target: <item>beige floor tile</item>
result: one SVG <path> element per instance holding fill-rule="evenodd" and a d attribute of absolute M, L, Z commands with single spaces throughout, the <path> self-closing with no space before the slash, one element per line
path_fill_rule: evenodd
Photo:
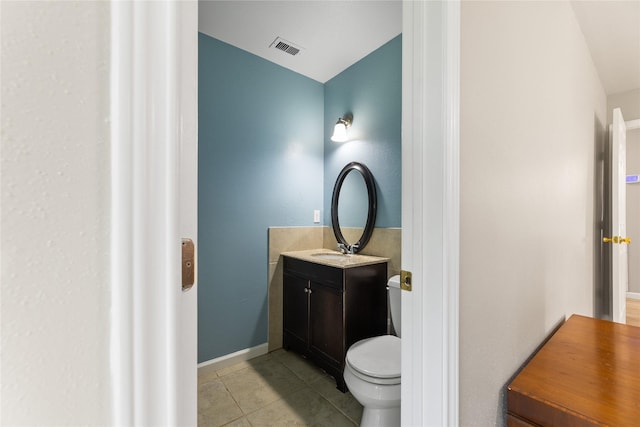
<path fill-rule="evenodd" d="M 321 378 L 328 375 L 319 368 L 314 365 L 310 362 L 295 353 L 284 350 L 271 353 L 275 359 L 279 361 L 293 372 L 298 377 L 308 384 Z"/>
<path fill-rule="evenodd" d="M 216 370 L 211 369 L 207 369 L 207 367 L 203 367 L 198 369 L 198 384 L 204 384 L 218 379 L 218 375 Z"/>
<path fill-rule="evenodd" d="M 276 360 L 268 360 L 235 372 L 231 375 L 222 376 L 221 380 L 227 388 L 244 413 L 247 414 L 296 391 L 304 387 L 304 383 L 286 367 Z"/>
<path fill-rule="evenodd" d="M 344 426 L 353 427 L 355 424 L 341 413 L 320 395 L 309 388 L 305 388 L 252 413 L 247 416 L 252 426 L 317 426 L 340 427 Z"/>
<path fill-rule="evenodd" d="M 241 410 L 223 384 L 221 380 L 213 380 L 198 386 L 198 426 L 207 426 L 218 427 L 242 416 L 243 414 Z"/>
<path fill-rule="evenodd" d="M 243 369 L 250 368 L 257 365 L 271 360 L 271 354 L 266 354 L 256 358 L 246 361 L 239 362 L 235 364 L 221 369 L 216 372 L 218 377 L 222 377 L 231 373 L 239 371 Z"/>
<path fill-rule="evenodd" d="M 358 425 L 360 424 L 362 416 L 363 407 L 353 396 L 350 392 L 343 393 L 337 389 L 335 381 L 332 377 L 326 375 L 311 383 L 310 386 L 313 390 L 317 392 L 335 406 L 338 410 L 344 414 Z"/>
<path fill-rule="evenodd" d="M 282 353 L 286 353 L 287 351 L 283 349 L 279 349 L 269 353 L 272 357 L 276 358 L 276 359 L 281 356 Z"/>
<path fill-rule="evenodd" d="M 304 426 L 327 426 L 334 427 L 358 425 L 361 419 L 362 407 L 350 393 L 342 393 L 336 389 L 335 380 L 307 360 L 295 353 L 281 350 L 217 371 L 203 369 L 199 370 L 199 415 L 198 422 L 200 426 L 232 426 L 236 427 L 297 425 Z"/>
<path fill-rule="evenodd" d="M 227 424 L 223 427 L 252 427 L 246 417 L 242 417 Z"/>

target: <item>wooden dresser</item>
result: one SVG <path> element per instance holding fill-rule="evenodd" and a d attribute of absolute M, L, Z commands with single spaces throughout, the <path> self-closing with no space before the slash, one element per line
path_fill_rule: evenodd
<path fill-rule="evenodd" d="M 508 407 L 507 424 L 513 426 L 640 426 L 640 328 L 581 316 L 573 315 L 558 330 L 522 370 L 508 387 Z"/>

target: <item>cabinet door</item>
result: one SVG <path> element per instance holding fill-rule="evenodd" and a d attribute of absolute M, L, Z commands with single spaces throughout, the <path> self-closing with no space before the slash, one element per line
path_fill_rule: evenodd
<path fill-rule="evenodd" d="M 309 308 L 310 330 L 310 351 L 320 353 L 340 366 L 343 362 L 344 353 L 343 318 L 343 294 L 340 290 L 330 287 L 324 286 L 316 282 L 311 282 L 311 291 Z"/>
<path fill-rule="evenodd" d="M 283 327 L 285 331 L 289 332 L 304 343 L 308 342 L 308 294 L 307 290 L 308 284 L 308 280 L 297 276 L 284 273 L 283 281 Z"/>

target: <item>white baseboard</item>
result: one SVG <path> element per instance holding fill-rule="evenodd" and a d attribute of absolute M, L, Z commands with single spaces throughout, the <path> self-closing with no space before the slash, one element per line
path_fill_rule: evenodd
<path fill-rule="evenodd" d="M 198 369 L 205 368 L 208 370 L 219 370 L 242 361 L 246 361 L 265 354 L 268 352 L 268 343 L 264 343 L 257 346 L 245 349 L 226 355 L 197 364 Z"/>
<path fill-rule="evenodd" d="M 626 295 L 627 298 L 631 299 L 635 299 L 640 300 L 640 293 L 634 292 L 627 292 Z"/>

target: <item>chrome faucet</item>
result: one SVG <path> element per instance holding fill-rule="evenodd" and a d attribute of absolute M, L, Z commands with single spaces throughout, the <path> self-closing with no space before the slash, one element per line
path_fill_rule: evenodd
<path fill-rule="evenodd" d="M 340 242 L 337 246 L 339 251 L 344 254 L 355 254 L 360 246 L 358 244 L 348 245 L 341 243 Z"/>

